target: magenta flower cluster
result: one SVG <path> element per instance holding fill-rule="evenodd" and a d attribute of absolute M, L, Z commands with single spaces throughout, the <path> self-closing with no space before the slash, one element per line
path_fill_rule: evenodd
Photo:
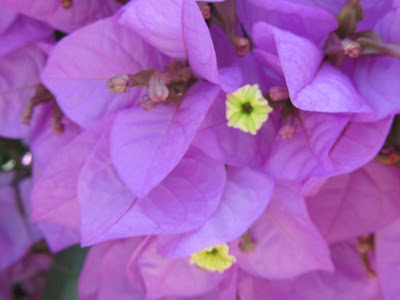
<path fill-rule="evenodd" d="M 400 111 L 400 0 L 222 0 L 206 1 L 184 0 L 0 0 L 0 299 L 40 299 L 53 254 L 76 244 L 90 248 L 80 275 L 78 293 L 81 300 L 181 299 L 372 300 L 400 300 L 400 117 L 396 116 Z"/>

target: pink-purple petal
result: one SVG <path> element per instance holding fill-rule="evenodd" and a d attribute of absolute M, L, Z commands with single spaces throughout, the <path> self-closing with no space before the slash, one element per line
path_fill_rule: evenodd
<path fill-rule="evenodd" d="M 371 162 L 360 169 L 350 173 L 329 179 L 316 195 L 307 198 L 308 208 L 313 221 L 316 225 L 323 236 L 330 242 L 340 241 L 353 237 L 367 234 L 383 227 L 400 216 L 400 205 L 397 200 L 400 192 L 400 188 L 397 183 L 400 179 L 400 171 L 395 167 L 386 166 L 375 162 Z"/>
<path fill-rule="evenodd" d="M 232 251 L 233 255 L 237 258 L 239 267 L 252 274 L 266 278 L 287 278 L 308 272 L 314 270 L 325 270 L 329 271 L 334 270 L 330 259 L 329 250 L 327 245 L 309 217 L 305 203 L 303 198 L 298 195 L 298 188 L 292 183 L 282 183 L 276 185 L 272 199 L 265 212 L 253 225 L 250 229 L 250 235 L 252 240 L 256 243 L 256 247 L 254 251 L 247 253 L 242 252 L 238 247 L 238 241 Z"/>
<path fill-rule="evenodd" d="M 97 243 L 105 240 L 147 234 L 173 234 L 192 230 L 202 225 L 216 210 L 222 194 L 225 181 L 225 171 L 223 165 L 214 161 L 195 149 L 190 150 L 171 173 L 145 197 L 141 199 L 132 194 L 119 178 L 107 153 L 106 141 L 99 142 L 82 170 L 79 187 L 79 197 L 82 219 L 82 243 L 86 245 Z M 117 193 L 118 199 L 114 198 Z"/>
<path fill-rule="evenodd" d="M 273 189 L 273 179 L 262 173 L 249 169 L 230 168 L 228 171 L 228 176 L 224 192 L 217 210 L 207 222 L 198 229 L 180 235 L 160 237 L 158 246 L 161 254 L 173 257 L 187 256 L 203 249 L 217 245 L 224 244 L 233 240 L 243 234 L 250 226 L 262 213 L 269 202 Z"/>
<path fill-rule="evenodd" d="M 69 35 L 59 42 L 52 52 L 41 77 L 44 83 L 56 97 L 58 103 L 64 112 L 69 118 L 82 126 L 86 127 L 105 116 L 125 107 L 138 103 L 143 95 L 142 88 L 132 87 L 128 93 L 114 94 L 107 89 L 107 80 L 119 74 L 131 74 L 148 69 L 159 69 L 168 63 L 164 57 L 156 52 L 150 47 L 136 34 L 122 26 L 113 18 L 109 18 L 94 23 Z M 96 49 L 92 46 L 96 44 Z"/>
<path fill-rule="evenodd" d="M 146 112 L 139 108 L 134 108 L 119 112 L 111 133 L 111 157 L 121 178 L 137 197 L 144 197 L 159 183 L 165 178 L 177 164 L 188 148 L 200 124 L 219 91 L 217 86 L 204 82 L 199 82 L 190 89 L 180 105 L 159 106 Z"/>

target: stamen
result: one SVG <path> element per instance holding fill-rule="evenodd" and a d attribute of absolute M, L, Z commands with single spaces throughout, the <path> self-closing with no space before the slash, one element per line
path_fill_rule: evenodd
<path fill-rule="evenodd" d="M 240 250 L 245 253 L 250 253 L 254 251 L 257 245 L 257 243 L 252 240 L 249 229 L 241 236 L 242 240 L 239 245 Z"/>
<path fill-rule="evenodd" d="M 39 84 L 36 88 L 34 96 L 30 98 L 25 108 L 25 110 L 22 116 L 21 117 L 21 123 L 26 124 L 24 125 L 29 125 L 30 122 L 33 114 L 34 109 L 38 104 L 48 102 L 54 99 L 54 97 L 51 93 L 43 84 Z"/>
<path fill-rule="evenodd" d="M 36 88 L 34 96 L 29 100 L 26 106 L 23 114 L 20 119 L 22 124 L 29 125 L 33 115 L 34 109 L 39 104 L 48 102 L 52 102 L 52 109 L 51 126 L 54 133 L 58 134 L 62 134 L 64 131 L 64 126 L 61 122 L 62 116 L 63 118 L 63 113 L 55 100 L 53 95 L 43 84 L 39 84 Z"/>
<path fill-rule="evenodd" d="M 59 135 L 63 133 L 65 128 L 61 121 L 63 116 L 63 112 L 62 111 L 58 105 L 56 101 L 54 101 L 53 104 L 52 109 L 53 107 L 52 114 L 51 123 L 51 127 L 54 133 Z"/>
<path fill-rule="evenodd" d="M 361 256 L 361 261 L 365 269 L 367 277 L 371 279 L 376 278 L 376 273 L 372 266 L 370 261 L 369 258 L 369 253 L 373 251 L 374 251 L 374 236 L 375 235 L 371 234 L 369 235 L 361 236 L 356 240 L 358 240 L 357 249 Z"/>

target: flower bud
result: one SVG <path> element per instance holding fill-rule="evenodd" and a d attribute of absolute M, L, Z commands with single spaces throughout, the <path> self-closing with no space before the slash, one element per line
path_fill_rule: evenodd
<path fill-rule="evenodd" d="M 165 85 L 162 74 L 155 72 L 149 79 L 149 86 L 148 90 L 149 94 L 149 97 L 151 101 L 156 103 L 164 101 L 168 97 L 169 93 L 168 87 Z"/>
<path fill-rule="evenodd" d="M 236 53 L 238 57 L 242 57 L 250 53 L 250 42 L 247 38 L 241 37 L 235 37 L 237 38 L 233 39 L 233 43 L 236 49 Z"/>
<path fill-rule="evenodd" d="M 274 101 L 280 101 L 289 99 L 289 92 L 286 86 L 274 86 L 270 88 L 269 95 L 271 100 Z"/>
<path fill-rule="evenodd" d="M 128 74 L 121 74 L 114 77 L 113 77 L 107 81 L 107 88 L 112 92 L 116 94 L 126 93 L 129 92 L 130 84 L 130 78 Z"/>
<path fill-rule="evenodd" d="M 361 46 L 358 42 L 350 40 L 351 39 L 346 39 L 342 41 L 342 44 L 344 51 L 346 55 L 352 58 L 356 58 L 360 56 L 362 50 Z"/>

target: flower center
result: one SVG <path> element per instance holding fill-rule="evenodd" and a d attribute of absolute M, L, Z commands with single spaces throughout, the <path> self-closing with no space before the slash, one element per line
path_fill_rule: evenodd
<path fill-rule="evenodd" d="M 190 264 L 196 264 L 199 268 L 214 272 L 217 271 L 221 273 L 230 268 L 235 261 L 236 263 L 236 258 L 229 254 L 229 246 L 225 244 L 217 246 L 208 248 L 204 250 L 191 255 Z"/>
<path fill-rule="evenodd" d="M 262 125 L 268 118 L 268 116 L 272 109 L 269 105 L 267 100 L 263 97 L 258 85 L 247 85 L 240 88 L 233 93 L 227 95 L 226 108 L 227 106 L 226 115 L 228 122 L 228 126 L 233 127 L 252 134 L 255 135 Z"/>
<path fill-rule="evenodd" d="M 251 114 L 251 113 L 253 110 L 253 108 L 250 103 L 246 103 L 242 105 L 242 109 L 243 113 L 247 114 Z"/>

